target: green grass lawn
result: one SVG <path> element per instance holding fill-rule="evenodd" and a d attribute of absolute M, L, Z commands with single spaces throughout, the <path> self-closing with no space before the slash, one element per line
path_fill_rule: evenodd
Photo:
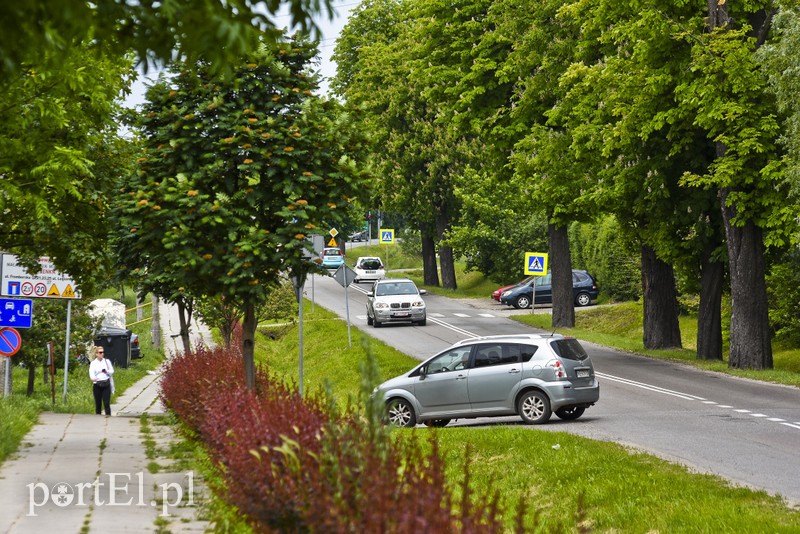
<path fill-rule="evenodd" d="M 509 529 L 519 503 L 523 502 L 529 521 L 537 514 L 537 528 L 530 526 L 528 531 L 568 532 L 580 529 L 613 532 L 800 532 L 800 512 L 789 509 L 779 500 L 764 493 L 733 487 L 716 477 L 689 473 L 686 469 L 616 444 L 595 441 L 559 432 L 545 432 L 521 424 L 437 429 L 420 428 L 395 432 L 419 434 L 421 444 L 433 431 L 446 460 L 448 481 L 456 490 L 463 477 L 464 458 L 469 455 L 471 466 L 471 487 L 486 498 L 498 491 Z M 304 317 L 304 388 L 306 392 L 327 388 L 341 406 L 357 398 L 361 382 L 360 370 L 371 350 L 377 362 L 382 380 L 409 370 L 417 361 L 351 328 L 352 348 L 348 344 L 346 322 L 317 305 L 312 313 L 307 305 Z M 267 364 L 277 376 L 296 383 L 299 376 L 298 330 L 295 326 L 283 330 L 283 336 L 273 340 L 259 334 L 256 346 L 257 360 Z"/>

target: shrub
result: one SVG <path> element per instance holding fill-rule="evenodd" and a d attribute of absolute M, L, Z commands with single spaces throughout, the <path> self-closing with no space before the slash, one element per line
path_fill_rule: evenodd
<path fill-rule="evenodd" d="M 612 216 L 608 216 L 592 224 L 575 223 L 570 226 L 569 235 L 573 268 L 586 270 L 596 277 L 601 292 L 616 300 L 638 300 L 641 295 L 641 270 L 639 253 L 631 250 L 616 219 Z"/>
<path fill-rule="evenodd" d="M 800 251 L 794 249 L 782 257 L 780 262 L 773 264 L 767 277 L 769 315 L 771 326 L 779 340 L 793 344 L 800 341 L 800 316 L 797 312 L 797 304 L 800 300 Z"/>
<path fill-rule="evenodd" d="M 226 349 L 199 349 L 192 355 L 180 355 L 169 362 L 162 381 L 161 399 L 202 440 L 227 485 L 224 497 L 246 515 L 248 523 L 258 532 L 381 532 L 404 533 L 429 532 L 498 532 L 503 529 L 496 499 L 471 498 L 467 463 L 460 506 L 455 506 L 445 484 L 443 459 L 432 432 L 429 447 L 420 447 L 412 434 L 394 440 L 378 419 L 382 411 L 381 399 L 366 399 L 366 414 L 351 406 L 342 414 L 335 414 L 329 399 L 320 394 L 303 398 L 295 390 L 273 379 L 265 368 L 257 369 L 255 392 L 245 388 L 240 354 Z"/>

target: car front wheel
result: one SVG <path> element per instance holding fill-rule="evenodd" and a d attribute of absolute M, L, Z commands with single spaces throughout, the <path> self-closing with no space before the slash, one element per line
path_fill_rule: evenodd
<path fill-rule="evenodd" d="M 536 390 L 532 390 L 523 394 L 518 403 L 518 412 L 525 423 L 532 424 L 541 424 L 548 421 L 552 413 L 549 400 L 545 394 Z"/>
<path fill-rule="evenodd" d="M 577 295 L 575 301 L 576 304 L 581 307 L 588 306 L 591 302 L 591 298 L 589 294 L 587 293 L 582 292 Z"/>
<path fill-rule="evenodd" d="M 518 309 L 525 309 L 530 307 L 531 301 L 529 297 L 524 295 L 519 297 L 515 300 L 514 306 Z"/>
<path fill-rule="evenodd" d="M 585 408 L 581 407 L 573 406 L 568 407 L 563 407 L 555 411 L 555 413 L 560 419 L 565 420 L 573 420 L 577 419 L 585 412 Z"/>
<path fill-rule="evenodd" d="M 373 325 L 373 320 L 372 316 L 369 315 L 369 313 L 367 313 L 367 325 Z"/>
<path fill-rule="evenodd" d="M 389 423 L 395 426 L 402 427 L 414 427 L 416 424 L 416 417 L 413 408 L 409 402 L 404 399 L 392 399 L 387 405 L 387 418 Z"/>

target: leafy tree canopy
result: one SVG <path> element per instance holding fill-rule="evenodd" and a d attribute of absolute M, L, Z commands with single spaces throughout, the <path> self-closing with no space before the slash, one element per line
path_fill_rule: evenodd
<path fill-rule="evenodd" d="M 366 194 L 361 166 L 363 137 L 337 103 L 315 97 L 316 79 L 308 73 L 308 63 L 317 53 L 314 47 L 297 40 L 262 46 L 243 62 L 233 66 L 234 74 L 228 81 L 214 75 L 206 63 L 186 64 L 150 88 L 139 125 L 144 138 L 137 173 L 127 179 L 117 215 L 123 234 L 118 245 L 121 259 L 130 271 L 137 274 L 145 290 L 154 283 L 178 293 L 187 292 L 196 295 L 222 295 L 241 306 L 263 302 L 278 273 L 308 269 L 304 251 L 311 249 L 307 238 L 323 224 L 337 223 L 346 216 L 348 206 Z"/>
<path fill-rule="evenodd" d="M 270 31 L 277 37 L 275 15 L 283 6 L 288 6 L 292 27 L 298 27 L 302 32 L 318 31 L 311 17 L 324 9 L 332 17 L 333 9 L 330 0 L 173 0 L 160 2 L 123 0 L 30 0 L 5 4 L 0 24 L 0 80 L 19 69 L 22 64 L 39 63 L 46 56 L 56 65 L 62 53 L 83 43 L 110 43 L 120 56 L 132 49 L 145 65 L 165 64 L 174 59 L 195 60 L 202 57 L 211 61 L 215 68 L 224 68 L 227 60 L 241 56 L 254 48 L 263 32 Z"/>
<path fill-rule="evenodd" d="M 115 177 L 131 159 L 127 152 L 129 143 L 117 133 L 119 104 L 116 100 L 133 73 L 132 60 L 106 54 L 103 50 L 90 46 L 79 46 L 71 49 L 45 69 L 30 67 L 7 76 L 0 97 L 0 212 L 0 249 L 16 253 L 36 265 L 35 258 L 41 255 L 50 255 L 58 268 L 71 274 L 84 291 L 90 290 L 92 281 L 108 277 L 110 263 L 105 244 L 109 230 L 104 220 Z"/>

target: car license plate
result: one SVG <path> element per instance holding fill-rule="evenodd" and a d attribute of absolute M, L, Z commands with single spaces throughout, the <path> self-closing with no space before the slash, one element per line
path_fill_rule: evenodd
<path fill-rule="evenodd" d="M 576 374 L 577 378 L 587 378 L 591 375 L 588 369 L 580 369 L 576 371 Z"/>
<path fill-rule="evenodd" d="M 411 314 L 407 313 L 404 313 L 403 312 L 399 313 L 395 313 L 394 312 L 393 317 L 407 317 Z"/>
<path fill-rule="evenodd" d="M 366 274 L 375 274 L 375 271 L 373 270 L 368 270 L 367 269 Z"/>

